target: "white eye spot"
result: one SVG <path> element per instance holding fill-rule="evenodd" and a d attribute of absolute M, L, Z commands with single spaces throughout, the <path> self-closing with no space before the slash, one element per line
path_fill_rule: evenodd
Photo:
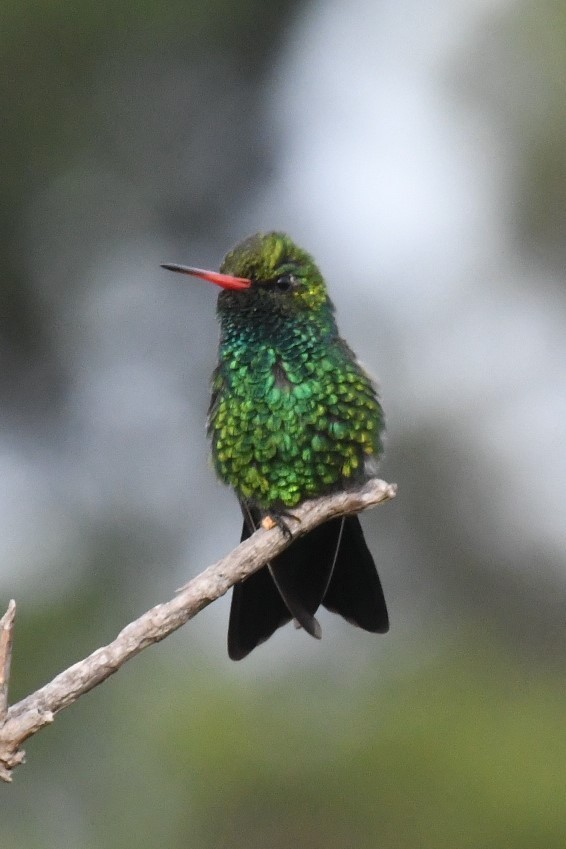
<path fill-rule="evenodd" d="M 292 274 L 284 274 L 277 279 L 275 285 L 278 291 L 283 292 L 287 292 L 291 290 L 296 282 L 296 277 Z"/>

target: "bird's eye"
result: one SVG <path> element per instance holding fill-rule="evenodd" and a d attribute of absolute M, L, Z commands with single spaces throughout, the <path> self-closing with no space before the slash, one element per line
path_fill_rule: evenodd
<path fill-rule="evenodd" d="M 280 292 L 287 292 L 291 290 L 296 282 L 296 278 L 291 274 L 286 274 L 281 276 L 275 281 L 275 285 L 276 289 Z"/>

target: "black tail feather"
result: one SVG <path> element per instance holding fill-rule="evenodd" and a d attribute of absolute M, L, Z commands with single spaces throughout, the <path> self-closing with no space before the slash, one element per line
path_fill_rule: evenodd
<path fill-rule="evenodd" d="M 349 622 L 367 631 L 375 633 L 386 633 L 389 629 L 389 619 L 382 587 L 372 556 L 365 541 L 359 520 L 355 515 L 345 519 L 341 543 L 330 583 L 322 602 L 327 609 L 340 615 Z"/>
<path fill-rule="evenodd" d="M 233 660 L 241 660 L 258 645 L 268 639 L 277 629 L 291 620 L 292 616 L 285 604 L 267 568 L 264 567 L 252 575 L 242 583 L 233 586 L 228 633 L 228 655 Z"/>
<path fill-rule="evenodd" d="M 297 621 L 310 635 L 320 639 L 321 635 L 320 626 L 314 616 L 330 584 L 337 548 L 341 533 L 342 520 L 338 519 L 316 528 L 307 535 L 297 540 L 271 563 L 269 568 L 275 583 L 285 603 Z M 309 619 L 315 623 L 314 633 L 309 626 Z"/>
<path fill-rule="evenodd" d="M 321 604 L 356 625 L 369 631 L 383 633 L 388 630 L 387 610 L 380 582 L 357 517 L 345 517 L 328 522 L 316 528 L 307 535 L 298 539 L 268 565 L 233 588 L 228 637 L 228 652 L 231 659 L 242 659 L 258 645 L 266 640 L 281 626 L 294 618 L 313 636 L 320 637 L 320 627 L 314 615 Z M 248 538 L 259 523 L 259 516 L 251 513 L 246 508 L 242 539 Z"/>

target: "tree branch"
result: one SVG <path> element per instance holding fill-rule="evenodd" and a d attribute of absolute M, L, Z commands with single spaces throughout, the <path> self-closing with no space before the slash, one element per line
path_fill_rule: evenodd
<path fill-rule="evenodd" d="M 0 724 L 5 720 L 8 708 L 8 691 L 12 651 L 13 635 L 13 630 L 16 607 L 15 601 L 11 600 L 5 614 L 0 620 Z"/>
<path fill-rule="evenodd" d="M 113 641 L 62 672 L 49 683 L 8 709 L 7 698 L 15 604 L 11 601 L 8 610 L 0 622 L 0 779 L 11 782 L 11 770 L 24 761 L 24 753 L 20 747 L 25 740 L 53 721 L 56 714 L 112 675 L 128 660 L 149 646 L 160 641 L 176 630 L 210 603 L 225 594 L 232 585 L 246 578 L 287 547 L 294 538 L 304 535 L 321 523 L 337 516 L 357 513 L 396 497 L 396 486 L 374 478 L 360 489 L 335 494 L 306 502 L 293 511 L 298 520 L 288 520 L 292 537 L 287 538 L 278 527 L 270 530 L 261 528 L 224 558 L 206 569 L 178 591 L 173 599 L 155 606 L 123 629 Z"/>

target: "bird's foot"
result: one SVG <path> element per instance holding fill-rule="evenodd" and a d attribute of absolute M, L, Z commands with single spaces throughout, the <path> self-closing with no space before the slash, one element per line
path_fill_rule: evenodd
<path fill-rule="evenodd" d="M 261 523 L 262 528 L 266 530 L 270 530 L 277 526 L 277 522 L 275 520 L 272 516 L 268 514 L 268 515 L 264 516 Z"/>
<path fill-rule="evenodd" d="M 276 527 L 280 529 L 286 538 L 289 539 L 292 537 L 292 533 L 288 525 L 285 520 L 287 518 L 300 522 L 299 517 L 287 511 L 273 511 L 264 516 L 261 521 L 261 526 L 266 530 L 270 530 Z"/>

